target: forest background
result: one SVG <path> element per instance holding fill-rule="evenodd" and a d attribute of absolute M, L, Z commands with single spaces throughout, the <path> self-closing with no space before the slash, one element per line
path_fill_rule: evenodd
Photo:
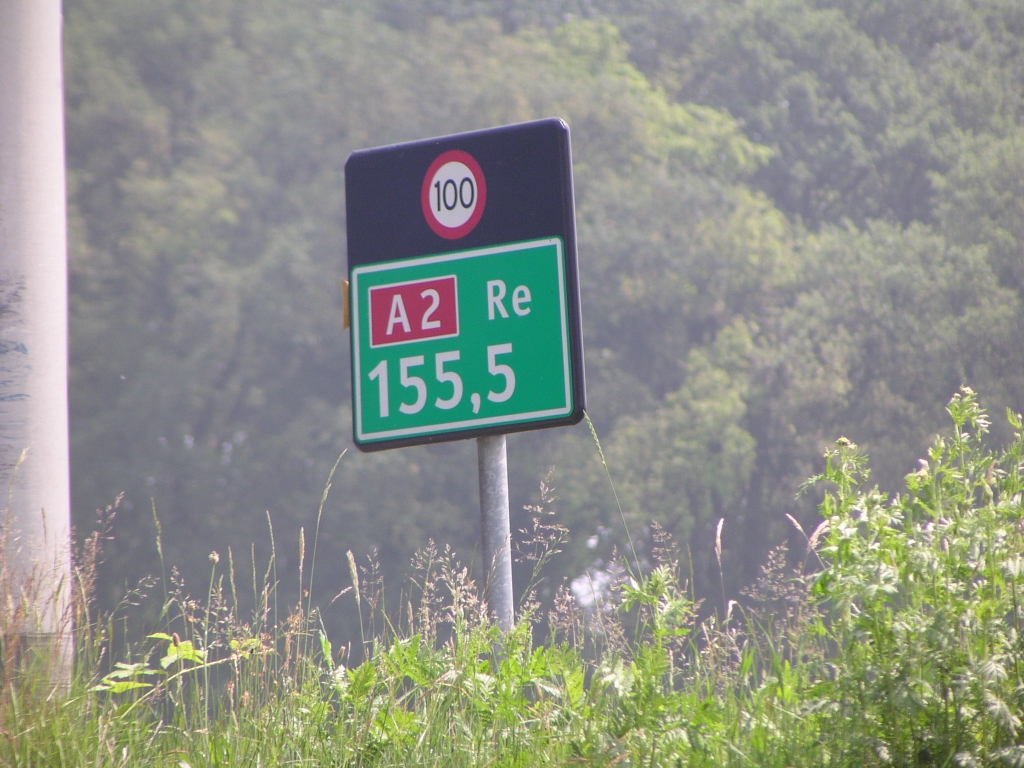
<path fill-rule="evenodd" d="M 143 576 L 158 570 L 156 509 L 165 559 L 200 591 L 209 575 L 209 552 L 230 550 L 240 578 L 267 565 L 274 535 L 281 595 L 297 601 L 300 528 L 310 548 L 327 474 L 351 439 L 348 332 L 342 331 L 339 281 L 345 270 L 344 160 L 355 149 L 550 116 L 565 118 L 572 130 L 589 407 L 626 520 L 643 558 L 656 521 L 688 549 L 696 596 L 740 596 L 772 546 L 795 534 L 786 514 L 813 528 L 817 498 L 796 496 L 801 482 L 819 470 L 823 450 L 841 434 L 869 448 L 874 481 L 893 492 L 944 423 L 944 405 L 963 382 L 979 391 L 992 414 L 1024 403 L 1024 7 L 1016 0 L 382 0 L 66 0 L 64 9 L 70 235 L 72 480 L 74 519 L 80 535 L 123 492 L 99 587 L 103 604 L 113 606 Z M 479 535 L 475 445 L 466 441 L 365 455 L 350 449 L 338 466 L 318 535 L 315 594 L 333 637 L 353 637 L 348 601 L 327 604 L 349 581 L 346 552 L 375 557 L 389 590 L 400 588 L 413 553 L 431 538 L 473 561 Z M 513 530 L 524 527 L 550 467 L 556 519 L 570 530 L 566 552 L 548 566 L 546 590 L 587 573 L 600 584 L 615 550 L 627 547 L 622 521 L 587 427 L 581 426 L 509 437 Z M 713 549 L 718 520 L 723 519 L 721 584 Z"/>

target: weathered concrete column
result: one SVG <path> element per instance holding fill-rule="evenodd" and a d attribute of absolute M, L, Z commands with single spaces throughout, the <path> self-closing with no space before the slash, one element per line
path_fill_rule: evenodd
<path fill-rule="evenodd" d="M 63 684 L 70 678 L 71 620 L 70 520 L 67 390 L 67 255 L 62 67 L 62 17 L 60 0 L 0 0 L 0 516 L 2 526 L 0 631 L 7 643 L 18 641 L 23 662 L 26 653 L 49 662 L 54 680 Z"/>

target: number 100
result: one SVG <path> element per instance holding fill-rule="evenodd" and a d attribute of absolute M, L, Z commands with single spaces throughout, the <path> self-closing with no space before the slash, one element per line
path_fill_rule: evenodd
<path fill-rule="evenodd" d="M 457 185 L 454 179 L 446 179 L 442 185 L 441 181 L 434 181 L 434 187 L 437 212 L 441 212 L 443 204 L 444 210 L 453 211 L 458 204 L 465 209 L 470 209 L 475 201 L 476 192 L 474 180 L 470 177 L 465 177 Z"/>

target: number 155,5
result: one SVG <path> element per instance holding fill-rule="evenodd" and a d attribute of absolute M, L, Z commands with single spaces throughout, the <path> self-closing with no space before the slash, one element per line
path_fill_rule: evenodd
<path fill-rule="evenodd" d="M 418 414 L 427 404 L 427 387 L 423 378 L 412 373 L 413 369 L 426 365 L 425 355 L 417 355 L 398 359 L 399 381 L 403 388 L 414 390 L 415 400 L 410 403 L 401 401 L 397 410 L 406 415 Z M 464 390 L 462 378 L 454 371 L 445 369 L 445 365 L 460 361 L 460 351 L 437 352 L 434 356 L 434 378 L 438 383 L 451 385 L 451 394 L 448 398 L 436 397 L 433 406 L 444 411 L 454 409 L 462 400 Z M 513 395 L 516 384 L 515 374 L 511 366 L 497 362 L 498 355 L 512 354 L 512 343 L 487 346 L 488 372 L 493 376 L 503 377 L 504 387 L 499 391 L 488 391 L 487 398 L 490 402 L 499 403 L 509 400 Z M 388 360 L 382 360 L 368 374 L 369 381 L 377 381 L 379 397 L 379 417 L 384 418 L 390 417 L 389 376 Z M 479 399 L 476 395 L 472 398 L 474 414 L 479 410 Z"/>

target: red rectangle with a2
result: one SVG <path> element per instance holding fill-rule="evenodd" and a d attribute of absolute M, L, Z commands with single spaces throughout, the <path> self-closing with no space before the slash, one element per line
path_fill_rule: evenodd
<path fill-rule="evenodd" d="M 374 287 L 369 290 L 370 320 L 370 346 L 374 347 L 456 336 L 458 335 L 458 311 L 456 275 L 440 277 Z"/>

